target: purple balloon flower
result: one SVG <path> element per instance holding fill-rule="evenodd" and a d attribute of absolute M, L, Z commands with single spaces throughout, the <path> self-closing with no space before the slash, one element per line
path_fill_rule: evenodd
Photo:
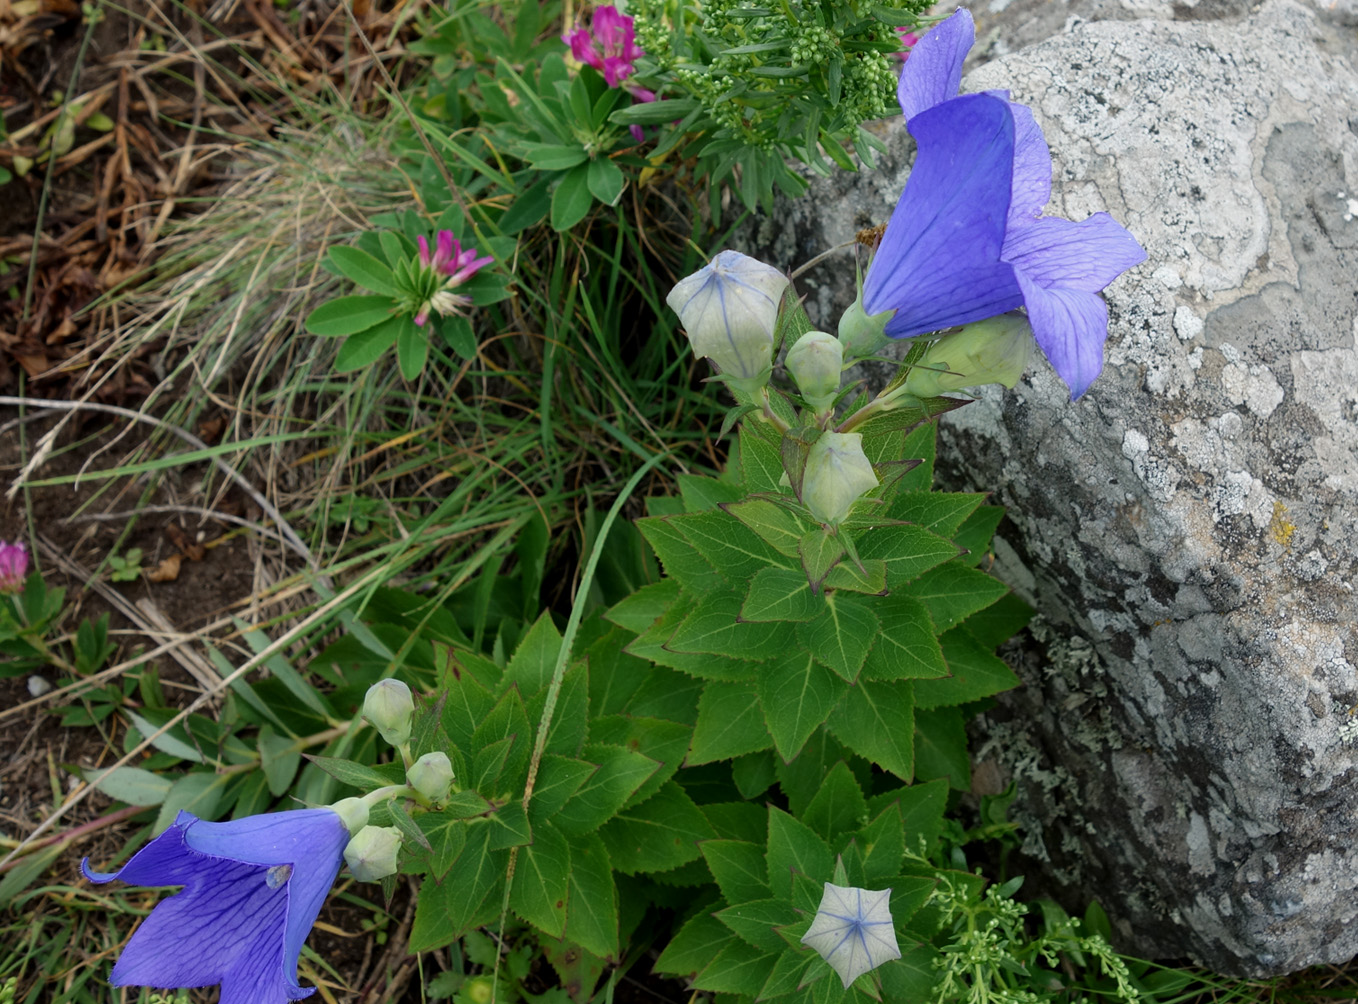
<path fill-rule="evenodd" d="M 971 14 L 960 8 L 916 43 L 901 73 L 897 96 L 918 149 L 917 161 L 864 281 L 863 308 L 870 314 L 896 309 L 885 333 L 899 339 L 980 320 L 1024 305 L 1037 343 L 1077 399 L 1101 372 L 1108 320 L 1107 307 L 1098 293 L 1121 273 L 1147 259 L 1133 235 L 1103 212 L 1078 223 L 1041 214 L 1051 191 L 1051 160 L 1044 138 L 1029 107 L 1010 101 L 1003 90 L 957 97 L 964 58 L 975 40 Z"/>
<path fill-rule="evenodd" d="M 161 901 L 132 937 L 112 971 L 111 984 L 169 988 L 203 987 L 221 983 L 220 1004 L 277 1004 L 310 996 L 315 988 L 301 988 L 296 981 L 297 960 L 303 944 L 338 872 L 349 833 L 337 812 L 324 808 L 279 812 L 219 823 L 207 822 L 181 810 L 174 824 L 112 874 L 95 873 L 84 860 L 81 867 L 88 879 L 101 883 L 115 879 L 146 886 L 182 885 L 184 890 Z"/>

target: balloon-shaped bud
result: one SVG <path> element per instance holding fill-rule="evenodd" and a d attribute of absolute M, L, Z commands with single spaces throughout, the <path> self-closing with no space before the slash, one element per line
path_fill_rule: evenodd
<path fill-rule="evenodd" d="M 845 517 L 853 503 L 865 492 L 877 486 L 879 481 L 863 450 L 861 434 L 825 432 L 810 447 L 803 478 L 801 500 L 815 518 L 826 524 L 835 524 Z"/>
<path fill-rule="evenodd" d="M 387 743 L 399 747 L 408 743 L 411 731 L 411 723 L 414 707 L 411 692 L 407 685 L 397 680 L 388 678 L 380 681 L 371 686 L 365 695 L 363 713 L 364 718 L 377 729 Z"/>
<path fill-rule="evenodd" d="M 873 315 L 868 315 L 863 307 L 861 287 L 857 298 L 841 316 L 838 326 L 838 336 L 842 345 L 844 357 L 851 360 L 862 359 L 875 355 L 892 340 L 885 334 L 885 325 L 895 315 L 895 310 L 889 310 Z"/>
<path fill-rule="evenodd" d="M 775 326 L 782 297 L 790 281 L 780 270 L 733 250 L 721 251 L 706 267 L 680 281 L 667 296 L 666 302 L 679 317 L 696 356 L 712 359 L 727 382 L 750 393 L 766 385 L 771 371 Z"/>
<path fill-rule="evenodd" d="M 810 927 L 800 940 L 813 949 L 837 972 L 845 990 L 861 975 L 884 963 L 901 957 L 889 906 L 892 889 L 868 890 L 825 883 L 822 900 Z"/>
<path fill-rule="evenodd" d="M 784 363 L 795 380 L 803 398 L 811 408 L 821 412 L 831 405 L 839 391 L 843 361 L 843 348 L 838 340 L 825 332 L 808 331 L 789 349 Z"/>
<path fill-rule="evenodd" d="M 447 800 L 454 778 L 454 772 L 449 758 L 444 752 L 432 752 L 421 757 L 407 769 L 406 780 L 410 787 L 435 804 L 441 804 Z"/>
<path fill-rule="evenodd" d="M 400 830 L 395 827 L 364 826 L 347 844 L 344 851 L 344 859 L 354 877 L 360 881 L 374 882 L 396 873 L 398 868 L 397 861 L 402 839 Z"/>
<path fill-rule="evenodd" d="M 956 332 L 943 337 L 929 348 L 908 375 L 903 388 L 907 393 L 923 398 L 990 383 L 997 383 L 1012 388 L 1025 370 L 1034 340 L 1029 322 L 1022 314 L 1009 313 L 966 325 Z"/>
<path fill-rule="evenodd" d="M 341 820 L 350 834 L 354 834 L 361 830 L 367 825 L 369 816 L 369 807 L 363 799 L 355 797 L 351 797 L 340 800 L 328 807 L 340 816 Z"/>

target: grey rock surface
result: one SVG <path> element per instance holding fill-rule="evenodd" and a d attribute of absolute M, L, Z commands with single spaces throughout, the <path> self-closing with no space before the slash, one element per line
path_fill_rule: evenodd
<path fill-rule="evenodd" d="M 1076 219 L 1107 209 L 1141 240 L 1150 258 L 1107 290 L 1112 319 L 1104 374 L 1078 404 L 1040 358 L 1013 392 L 994 387 L 943 421 L 940 449 L 949 486 L 995 489 L 1013 521 L 997 543 L 997 570 L 1040 610 L 1019 689 L 983 722 L 980 756 L 999 763 L 1019 784 L 1030 852 L 1070 895 L 1103 901 L 1127 950 L 1157 957 L 1191 957 L 1220 971 L 1257 976 L 1352 958 L 1358 945 L 1358 599 L 1358 80 L 1341 34 L 1353 8 L 1272 0 L 1252 13 L 1212 0 L 1224 14 L 1213 20 L 1062 21 L 1062 34 L 987 62 L 964 79 L 963 91 L 1003 88 L 1034 108 L 1054 154 L 1053 214 Z M 910 142 L 897 121 L 884 128 L 890 154 L 878 171 L 817 182 L 810 195 L 781 210 L 745 244 L 768 261 L 788 268 L 888 217 L 906 177 Z M 813 317 L 830 330 L 850 295 L 847 253 L 801 281 Z"/>

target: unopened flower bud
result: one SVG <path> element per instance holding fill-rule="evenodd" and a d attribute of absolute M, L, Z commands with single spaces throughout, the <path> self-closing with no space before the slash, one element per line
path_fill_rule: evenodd
<path fill-rule="evenodd" d="M 901 957 L 890 911 L 891 889 L 868 890 L 825 883 L 822 900 L 810 927 L 800 941 L 817 951 L 839 976 L 845 990 L 861 975 L 884 963 Z"/>
<path fill-rule="evenodd" d="M 340 800 L 328 807 L 339 816 L 350 834 L 355 834 L 366 826 L 369 818 L 369 807 L 363 799 L 355 797 L 351 797 Z"/>
<path fill-rule="evenodd" d="M 363 717 L 377 729 L 388 744 L 399 747 L 408 743 L 411 731 L 411 720 L 413 712 L 413 699 L 409 687 L 400 681 L 388 678 L 377 682 L 368 689 L 364 702 Z"/>
<path fill-rule="evenodd" d="M 21 542 L 10 543 L 0 540 L 0 594 L 17 594 L 23 589 L 24 581 L 28 570 L 29 558 L 26 546 Z"/>
<path fill-rule="evenodd" d="M 858 297 L 841 316 L 838 326 L 838 336 L 843 348 L 844 357 L 853 360 L 866 358 L 874 355 L 890 341 L 884 330 L 887 323 L 894 316 L 895 310 L 888 310 L 869 316 L 863 308 L 861 288 Z"/>
<path fill-rule="evenodd" d="M 810 447 L 803 478 L 801 500 L 816 519 L 828 524 L 838 523 L 848 512 L 853 503 L 865 492 L 877 486 L 879 481 L 862 448 L 861 434 L 825 432 Z"/>
<path fill-rule="evenodd" d="M 709 265 L 679 282 L 667 296 L 666 302 L 679 316 L 696 356 L 712 359 L 728 382 L 751 393 L 767 383 L 771 370 L 775 326 L 783 293 L 790 281 L 781 271 L 740 253 L 728 250 L 720 252 Z"/>
<path fill-rule="evenodd" d="M 966 325 L 958 331 L 942 338 L 928 349 L 905 380 L 904 389 L 907 393 L 924 398 L 984 384 L 997 383 L 1013 388 L 1026 367 L 1034 338 L 1028 320 L 1020 314 L 1009 313 Z"/>
<path fill-rule="evenodd" d="M 839 393 L 843 360 L 842 344 L 826 332 L 808 331 L 789 349 L 784 363 L 795 380 L 803 398 L 810 407 L 818 411 L 828 408 Z"/>
<path fill-rule="evenodd" d="M 421 757 L 407 769 L 406 780 L 410 787 L 435 804 L 439 804 L 447 800 L 454 777 L 454 772 L 448 756 L 442 752 L 431 752 Z"/>
<path fill-rule="evenodd" d="M 397 861 L 402 839 L 400 830 L 395 827 L 364 826 L 347 844 L 344 851 L 344 859 L 354 877 L 360 881 L 374 882 L 396 873 L 398 867 Z"/>

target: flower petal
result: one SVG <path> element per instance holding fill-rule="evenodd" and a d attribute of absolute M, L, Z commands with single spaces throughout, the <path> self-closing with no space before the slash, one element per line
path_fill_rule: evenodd
<path fill-rule="evenodd" d="M 990 317 L 1019 306 L 1023 301 L 1010 264 L 1000 259 L 1009 208 L 1014 146 L 1013 118 L 1006 102 L 986 94 L 957 97 L 916 116 L 911 126 L 918 143 L 918 158 L 864 281 L 863 307 L 870 314 L 896 309 L 885 330 L 891 337 L 906 337 Z"/>
<path fill-rule="evenodd" d="M 898 87 L 898 99 L 912 136 L 914 132 L 912 120 L 916 115 L 958 95 L 964 58 L 974 42 L 974 25 L 970 12 L 959 7 L 955 13 L 934 27 L 914 44 L 902 69 Z"/>
<path fill-rule="evenodd" d="M 1146 253 L 1133 236 L 1106 213 L 1100 212 L 1078 223 L 1056 217 L 1045 217 L 1010 230 L 1004 242 L 1003 257 L 1017 270 L 1044 287 L 1062 287 L 1089 292 L 1102 290 L 1124 271 L 1146 260 Z"/>
<path fill-rule="evenodd" d="M 222 823 L 212 823 L 195 820 L 184 828 L 186 845 L 201 853 L 262 865 L 291 865 L 292 871 L 284 885 L 289 893 L 282 961 L 290 979 L 295 979 L 296 965 L 301 948 L 339 871 L 343 850 L 351 837 L 337 814 L 327 808 L 293 811 L 253 816 Z M 177 825 L 189 814 L 181 813 Z"/>
<path fill-rule="evenodd" d="M 1103 365 L 1103 346 L 1107 336 L 1108 314 L 1106 304 L 1097 293 L 1062 287 L 1046 289 L 1021 272 L 1018 276 L 1035 340 L 1059 375 L 1070 388 L 1072 401 L 1078 399 L 1100 373 Z"/>
<path fill-rule="evenodd" d="M 1010 228 L 1029 222 L 1038 217 L 1050 199 L 1051 191 L 1052 165 L 1050 152 L 1041 129 L 1028 106 L 1009 101 L 1009 106 L 1014 122 L 1014 161 L 1008 224 Z"/>

